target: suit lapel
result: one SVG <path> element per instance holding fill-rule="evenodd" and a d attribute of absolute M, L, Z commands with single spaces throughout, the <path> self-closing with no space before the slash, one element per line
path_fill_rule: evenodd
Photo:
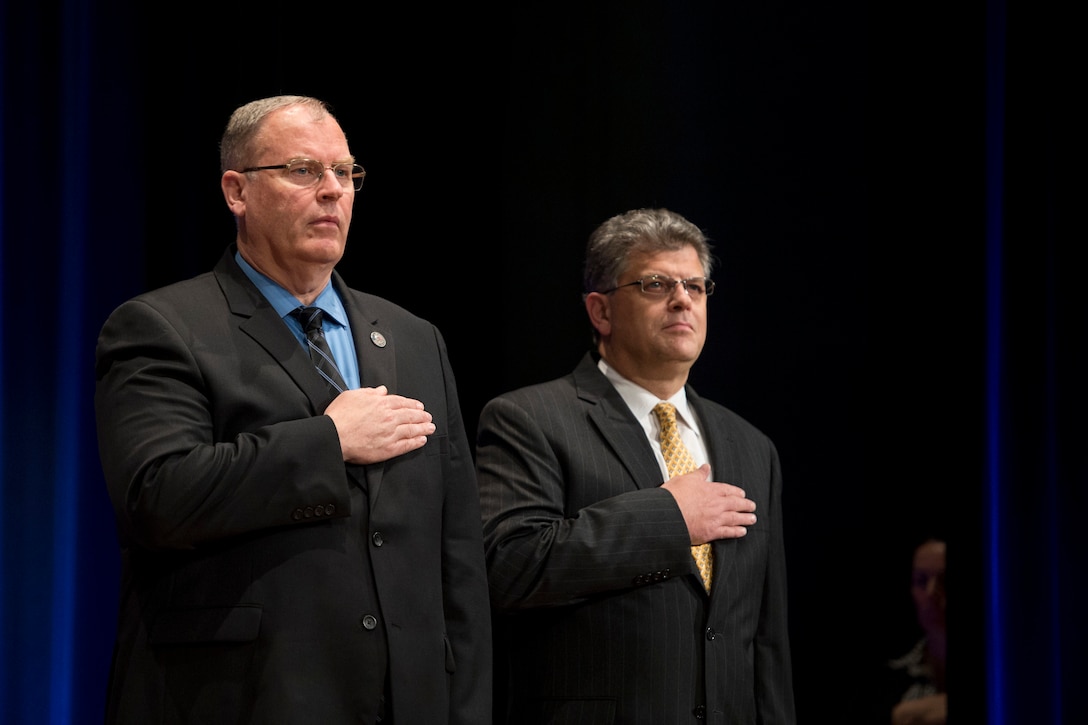
<path fill-rule="evenodd" d="M 739 473 L 736 467 L 738 459 L 736 446 L 729 420 L 714 407 L 706 404 L 689 385 L 686 393 L 690 404 L 699 418 L 704 434 L 704 438 L 715 480 L 732 483 L 737 480 Z"/>
<path fill-rule="evenodd" d="M 366 308 L 365 300 L 359 293 L 347 288 L 340 276 L 333 272 L 333 283 L 338 291 L 345 306 L 352 332 L 360 374 L 360 383 L 362 387 L 374 387 L 384 384 L 391 392 L 397 390 L 396 369 L 396 342 L 394 332 L 383 327 L 377 315 Z"/>
<path fill-rule="evenodd" d="M 231 245 L 217 264 L 214 273 L 232 314 L 238 318 L 238 328 L 253 339 L 275 359 L 309 399 L 315 412 L 321 414 L 331 400 L 327 387 L 313 374 L 312 364 L 306 351 L 290 332 L 275 310 L 234 261 L 235 246 Z"/>
<path fill-rule="evenodd" d="M 384 328 L 378 316 L 366 308 L 365 300 L 361 294 L 348 288 L 339 274 L 334 271 L 332 280 L 344 303 L 352 333 L 359 370 L 361 387 L 375 387 L 384 384 L 391 393 L 397 391 L 396 360 L 396 340 L 392 331 Z M 348 473 L 358 480 L 364 478 L 372 510 L 376 506 L 385 468 L 384 463 L 363 466 L 348 464 Z"/>
<path fill-rule="evenodd" d="M 579 398 L 589 405 L 588 415 L 606 443 L 625 467 L 639 488 L 653 488 L 661 485 L 662 481 L 660 469 L 643 429 L 619 394 L 597 367 L 596 361 L 592 354 L 587 354 L 573 373 Z"/>
<path fill-rule="evenodd" d="M 713 480 L 721 482 L 736 484 L 739 478 L 737 445 L 728 420 L 715 407 L 706 405 L 689 385 L 687 391 L 688 400 L 700 420 L 712 469 Z M 716 581 L 721 577 L 728 577 L 735 566 L 736 539 L 718 540 L 713 543 L 714 559 L 714 577 Z"/>

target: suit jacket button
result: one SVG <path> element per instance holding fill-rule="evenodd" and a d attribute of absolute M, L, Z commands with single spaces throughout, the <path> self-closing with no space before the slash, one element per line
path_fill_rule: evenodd
<path fill-rule="evenodd" d="M 705 720 L 706 718 L 706 708 L 704 705 L 700 705 L 694 708 L 693 713 L 696 719 Z"/>
<path fill-rule="evenodd" d="M 301 507 L 292 512 L 292 519 L 297 521 L 303 518 L 303 513 Z"/>
<path fill-rule="evenodd" d="M 384 540 L 383 536 L 381 532 L 374 532 L 372 535 L 372 541 L 376 547 L 380 547 L 384 544 Z"/>
<path fill-rule="evenodd" d="M 709 641 L 713 641 L 716 636 L 716 632 L 711 628 L 707 628 L 705 632 L 706 639 Z"/>
<path fill-rule="evenodd" d="M 369 630 L 374 630 L 377 625 L 377 619 L 372 615 L 368 614 L 362 617 L 361 623 L 364 629 Z"/>

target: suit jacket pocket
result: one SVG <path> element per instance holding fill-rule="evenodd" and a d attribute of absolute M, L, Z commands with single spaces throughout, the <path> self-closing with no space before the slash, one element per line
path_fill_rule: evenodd
<path fill-rule="evenodd" d="M 425 455 L 432 456 L 449 456 L 449 436 L 436 434 L 431 436 L 422 449 Z"/>
<path fill-rule="evenodd" d="M 247 642 L 255 640 L 259 632 L 262 613 L 261 607 L 256 604 L 230 607 L 205 607 L 165 610 L 159 613 L 150 628 L 149 639 L 151 645 Z"/>

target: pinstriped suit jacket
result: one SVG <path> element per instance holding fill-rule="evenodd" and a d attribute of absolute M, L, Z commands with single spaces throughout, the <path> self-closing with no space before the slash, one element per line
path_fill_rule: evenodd
<path fill-rule="evenodd" d="M 782 485 L 777 452 L 771 440 L 729 409 L 686 391 L 706 435 L 714 479 L 739 485 L 757 505 L 757 522 L 742 539 L 714 541 L 715 575 L 712 594 L 705 594 L 691 558 L 688 532 L 672 495 L 660 488 L 662 476 L 641 426 L 599 369 L 591 352 L 569 376 L 500 395 L 481 411 L 477 445 L 477 466 L 496 641 L 497 723 L 591 725 L 697 723 L 788 725 L 795 721 L 787 615 L 787 590 L 781 514 Z"/>

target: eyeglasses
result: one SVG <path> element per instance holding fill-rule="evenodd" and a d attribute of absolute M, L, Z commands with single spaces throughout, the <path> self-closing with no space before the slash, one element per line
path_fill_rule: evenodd
<path fill-rule="evenodd" d="M 652 275 L 606 290 L 601 294 L 609 294 L 621 288 L 638 285 L 643 293 L 657 297 L 665 297 L 671 294 L 679 283 L 692 299 L 699 299 L 713 294 L 715 287 L 714 281 L 706 277 L 695 277 L 679 280 L 659 275 Z"/>
<path fill-rule="evenodd" d="M 290 159 L 286 164 L 243 168 L 242 173 L 255 171 L 286 169 L 286 179 L 291 183 L 300 187 L 308 187 L 317 184 L 323 177 L 326 169 L 331 169 L 335 177 L 344 188 L 352 187 L 356 190 L 361 190 L 366 173 L 361 165 L 353 163 L 342 163 L 326 166 L 322 162 L 305 158 Z"/>

